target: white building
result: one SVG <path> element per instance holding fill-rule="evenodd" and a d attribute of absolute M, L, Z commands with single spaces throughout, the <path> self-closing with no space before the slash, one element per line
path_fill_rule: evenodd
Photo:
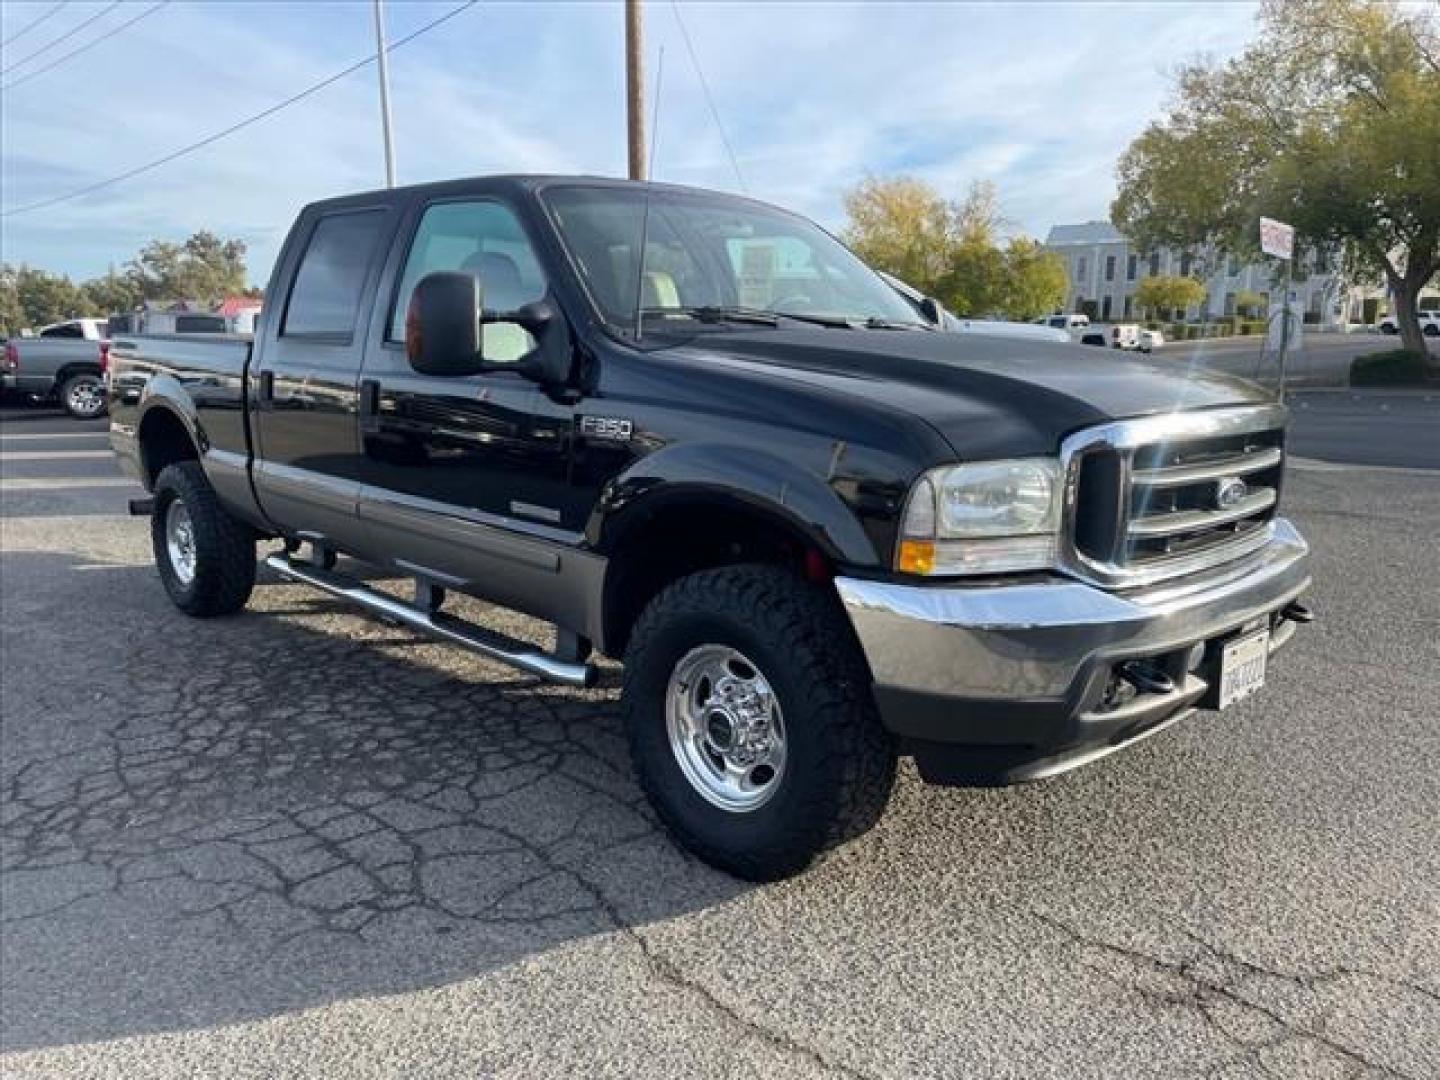
<path fill-rule="evenodd" d="M 1185 312 L 1187 320 L 1216 320 L 1237 314 L 1237 297 L 1246 292 L 1261 296 L 1264 306 L 1283 283 L 1275 275 L 1280 265 L 1247 264 L 1204 247 L 1178 252 L 1163 248 L 1156 252 L 1141 252 L 1108 221 L 1053 226 L 1043 246 L 1065 260 L 1069 283 L 1064 311 L 1087 310 L 1087 304 L 1094 304 L 1093 317 L 1103 322 L 1139 319 L 1142 313 L 1134 299 L 1135 288 L 1146 276 L 1167 275 L 1194 276 L 1208 287 L 1207 300 Z M 1307 322 L 1332 329 L 1344 322 L 1373 322 L 1375 304 L 1383 305 L 1382 290 L 1349 286 L 1336 271 L 1333 261 L 1322 255 L 1297 259 L 1295 289 Z M 1366 312 L 1366 300 L 1373 301 Z"/>

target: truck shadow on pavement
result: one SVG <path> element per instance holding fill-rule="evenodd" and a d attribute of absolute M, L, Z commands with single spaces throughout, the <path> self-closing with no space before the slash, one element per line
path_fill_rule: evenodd
<path fill-rule="evenodd" d="M 14 1050 L 237 1022 L 346 998 L 393 993 L 460 980 L 589 935 L 617 932 L 731 899 L 746 887 L 686 857 L 664 836 L 632 779 L 612 690 L 583 692 L 551 687 L 368 619 L 296 587 L 261 582 L 246 614 L 199 622 L 172 610 L 151 567 L 93 565 L 73 556 L 21 551 L 5 554 L 4 737 L 0 765 L 0 930 L 3 941 L 3 1049 Z M 533 632 L 533 623 L 492 612 L 510 633 Z"/>

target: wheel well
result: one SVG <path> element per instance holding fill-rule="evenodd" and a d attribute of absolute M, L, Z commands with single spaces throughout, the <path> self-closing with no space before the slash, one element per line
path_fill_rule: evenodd
<path fill-rule="evenodd" d="M 651 600 L 672 582 L 697 571 L 742 563 L 760 563 L 787 567 L 811 580 L 828 582 L 832 576 L 830 560 L 794 526 L 742 503 L 688 502 L 671 503 L 631 525 L 615 543 L 604 586 L 604 651 L 611 656 L 622 656 L 634 624 Z"/>
<path fill-rule="evenodd" d="M 67 380 L 75 375 L 85 373 L 98 375 L 103 374 L 98 364 L 87 362 L 80 362 L 67 364 L 57 371 L 54 382 L 55 392 L 59 391 Z"/>
<path fill-rule="evenodd" d="M 198 459 L 198 452 L 185 426 L 178 417 L 166 408 L 152 410 L 140 424 L 138 440 L 147 489 L 152 488 L 161 471 L 166 467 L 177 462 Z"/>

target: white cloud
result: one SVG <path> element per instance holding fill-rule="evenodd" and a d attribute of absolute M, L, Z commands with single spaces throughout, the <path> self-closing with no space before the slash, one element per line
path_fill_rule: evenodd
<path fill-rule="evenodd" d="M 839 224 L 839 193 L 867 173 L 912 172 L 958 195 L 976 178 L 996 181 L 1007 213 L 1023 230 L 1040 235 L 1055 221 L 1104 216 L 1112 193 L 1114 158 L 1164 102 L 1167 70 L 1203 49 L 1223 55 L 1240 47 L 1251 32 L 1252 7 L 1232 4 L 866 5 L 685 3 L 683 13 L 751 193 Z M 4 207 L 21 205 L 118 173 L 260 110 L 365 55 L 373 47 L 367 3 L 171 5 L 124 33 L 4 96 L 0 142 Z M 621 7 L 617 4 L 482 4 L 392 55 L 392 79 L 401 182 L 503 171 L 619 173 L 625 168 Z M 203 226 L 251 242 L 253 274 L 262 280 L 294 213 L 306 201 L 381 182 L 375 69 L 368 67 L 272 118 L 146 175 L 37 213 L 4 219 L 3 257 L 87 276 L 126 258 L 152 236 L 178 237 Z M 650 75 L 660 46 L 665 54 L 657 169 L 659 178 L 736 190 L 738 185 L 668 2 L 646 4 Z M 449 3 L 390 3 L 391 40 L 451 9 Z M 0 30 L 7 33 L 35 14 L 34 5 L 6 3 Z M 57 33 L 101 6 L 76 3 Z"/>

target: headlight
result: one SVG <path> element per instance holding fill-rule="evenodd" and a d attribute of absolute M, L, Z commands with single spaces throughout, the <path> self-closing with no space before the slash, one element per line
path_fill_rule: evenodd
<path fill-rule="evenodd" d="M 906 506 L 896 560 L 897 569 L 910 573 L 933 575 L 990 573 L 1047 568 L 1055 562 L 1061 514 L 1061 470 L 1055 458 L 1034 458 L 981 462 L 932 470 L 915 483 Z"/>

